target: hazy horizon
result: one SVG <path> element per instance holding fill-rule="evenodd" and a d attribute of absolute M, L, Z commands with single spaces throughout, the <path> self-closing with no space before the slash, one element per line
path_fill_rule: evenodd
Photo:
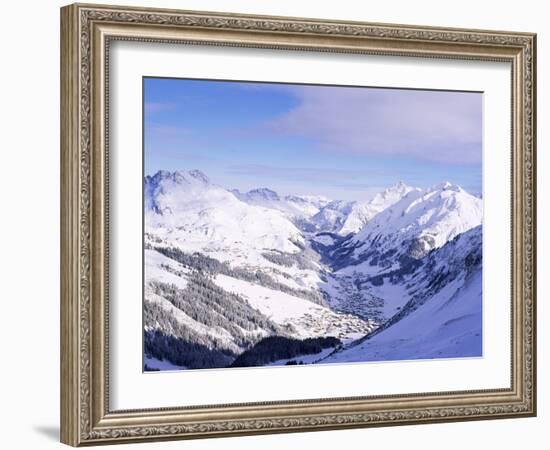
<path fill-rule="evenodd" d="M 263 185 L 253 186 L 248 189 L 241 189 L 231 186 L 227 186 L 219 183 L 208 175 L 208 173 L 196 168 L 191 168 L 187 169 L 179 169 L 172 170 L 164 169 L 160 169 L 152 173 L 146 174 L 143 177 L 152 177 L 161 170 L 172 172 L 178 171 L 183 172 L 190 172 L 195 170 L 199 170 L 208 177 L 210 183 L 221 187 L 227 190 L 237 190 L 242 193 L 246 193 L 253 190 L 262 189 L 268 189 L 275 192 L 281 196 L 291 195 L 306 196 L 320 196 L 328 198 L 330 200 L 340 200 L 353 201 L 370 200 L 378 193 L 395 186 L 401 182 L 410 187 L 416 188 L 420 188 L 420 186 L 413 185 L 405 180 L 400 180 L 390 185 L 377 187 L 373 186 L 364 191 L 361 198 L 335 198 L 331 197 L 311 191 L 304 191 L 300 192 L 294 191 L 281 191 L 267 185 Z M 472 192 L 459 185 L 462 188 L 468 193 L 477 197 L 482 197 L 482 192 Z M 450 182 L 449 180 L 441 180 L 441 181 L 430 186 L 425 186 L 428 188 L 435 186 L 441 183 Z"/>

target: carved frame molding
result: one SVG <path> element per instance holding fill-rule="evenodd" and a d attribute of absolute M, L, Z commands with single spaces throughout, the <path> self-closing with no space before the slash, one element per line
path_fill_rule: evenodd
<path fill-rule="evenodd" d="M 319 20 L 74 4 L 61 9 L 61 169 L 62 173 L 61 250 L 61 353 L 61 440 L 73 446 L 134 441 L 318 430 L 340 428 L 529 416 L 536 415 L 536 293 L 536 174 L 535 170 L 536 38 L 535 34 Z M 108 393 L 108 238 L 108 115 L 107 102 L 109 43 L 113 40 L 130 40 L 246 47 L 411 56 L 417 57 L 509 61 L 512 67 L 512 262 L 512 385 L 509 389 L 314 400 L 131 411 L 110 411 Z"/>

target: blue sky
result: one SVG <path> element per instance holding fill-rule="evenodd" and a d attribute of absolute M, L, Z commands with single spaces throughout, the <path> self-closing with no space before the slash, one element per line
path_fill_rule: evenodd
<path fill-rule="evenodd" d="M 244 191 L 258 187 L 268 187 L 282 194 L 315 194 L 337 199 L 367 199 L 381 189 L 401 181 L 414 186 L 427 187 L 443 181 L 451 181 L 474 193 L 481 193 L 482 151 L 482 93 L 476 93 L 258 83 L 200 80 L 144 78 L 144 174 L 153 174 L 159 170 L 203 170 L 215 184 Z"/>

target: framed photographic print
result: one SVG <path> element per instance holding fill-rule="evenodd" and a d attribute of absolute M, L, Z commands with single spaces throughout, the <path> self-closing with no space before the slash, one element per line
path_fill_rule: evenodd
<path fill-rule="evenodd" d="M 535 137 L 536 36 L 529 33 L 457 29 L 75 4 L 61 9 L 62 321 L 61 440 L 69 445 L 83 445 L 528 416 L 536 414 L 535 287 Z"/>

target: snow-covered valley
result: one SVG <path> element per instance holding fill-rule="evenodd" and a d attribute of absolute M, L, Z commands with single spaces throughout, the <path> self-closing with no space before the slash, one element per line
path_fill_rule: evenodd
<path fill-rule="evenodd" d="M 482 200 L 447 182 L 424 190 L 399 183 L 382 191 L 367 201 L 341 201 L 313 195 L 282 195 L 263 187 L 244 192 L 216 185 L 201 171 L 183 172 L 160 171 L 144 180 L 145 247 L 144 252 L 144 370 L 174 370 L 229 367 L 233 365 L 285 365 L 470 356 L 481 356 Z"/>

